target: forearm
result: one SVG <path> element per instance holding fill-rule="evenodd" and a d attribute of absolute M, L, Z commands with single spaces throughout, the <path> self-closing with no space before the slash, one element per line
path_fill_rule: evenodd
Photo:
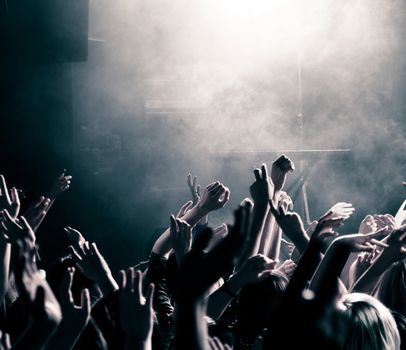
<path fill-rule="evenodd" d="M 263 227 L 263 229 L 261 233 L 261 237 L 260 246 L 258 252 L 259 254 L 266 255 L 269 249 L 269 245 L 272 238 L 273 233 L 273 229 L 274 223 L 273 216 L 270 211 L 271 210 L 267 210 L 266 218 Z"/>
<path fill-rule="evenodd" d="M 13 350 L 24 350 L 28 349 L 33 350 L 41 350 L 45 348 L 47 344 L 50 339 L 55 333 L 57 328 L 57 324 L 51 325 L 45 325 L 42 323 L 41 325 L 35 324 L 31 324 L 26 331 L 16 342 L 13 346 Z"/>
<path fill-rule="evenodd" d="M 340 283 L 339 278 L 350 253 L 349 248 L 341 243 L 333 242 L 327 251 L 310 285 L 310 289 L 314 291 L 317 297 L 324 302 L 331 300 L 338 295 L 339 290 L 338 288 Z"/>
<path fill-rule="evenodd" d="M 238 277 L 238 274 L 231 276 L 228 281 L 224 283 L 222 287 L 218 289 L 209 297 L 207 309 L 207 315 L 215 320 L 219 319 L 224 312 L 227 307 L 230 303 L 237 295 L 243 286 L 242 280 Z"/>
<path fill-rule="evenodd" d="M 282 231 L 279 226 L 275 225 L 273 229 L 273 233 L 272 234 L 270 243 L 267 250 L 266 254 L 269 258 L 274 260 L 277 261 L 279 260 L 281 244 L 282 236 Z"/>
<path fill-rule="evenodd" d="M 322 260 L 323 256 L 321 253 L 321 243 L 317 242 L 311 242 L 306 249 L 302 255 L 298 263 L 294 273 L 290 281 L 285 294 L 287 298 L 297 300 L 301 298 L 302 293 L 308 286 L 319 265 Z"/>
<path fill-rule="evenodd" d="M 193 302 L 183 301 L 177 306 L 176 317 L 176 324 L 175 347 L 177 349 L 207 350 L 208 338 L 207 326 L 204 319 L 205 313 L 205 307 L 204 302 Z"/>
<path fill-rule="evenodd" d="M 172 245 L 170 237 L 170 228 L 168 227 L 161 235 L 157 240 L 154 245 L 151 252 L 168 258 L 169 254 L 172 249 Z M 181 219 L 185 221 L 192 227 L 193 227 L 203 218 L 208 215 L 209 212 L 205 209 L 200 207 L 198 205 L 188 211 Z"/>
<path fill-rule="evenodd" d="M 253 256 L 258 254 L 259 249 L 261 240 L 261 234 L 263 230 L 266 215 L 269 208 L 269 204 L 255 204 L 254 206 L 252 227 L 249 241 L 245 248 L 243 255 L 239 259 L 237 269 L 241 267 L 245 262 L 248 259 Z"/>
<path fill-rule="evenodd" d="M 10 260 L 11 248 L 11 244 L 7 243 L 3 240 L 1 240 L 0 243 L 0 254 L 1 258 L 0 277 L 0 306 L 2 305 L 6 292 L 7 294 L 8 287 L 8 283 L 10 268 Z"/>
<path fill-rule="evenodd" d="M 111 273 L 112 272 L 106 272 L 106 274 L 102 275 L 99 276 L 101 277 L 98 277 L 96 282 L 101 291 L 103 296 L 107 296 L 114 291 L 119 289 L 119 287 L 117 283 Z"/>
<path fill-rule="evenodd" d="M 386 270 L 392 263 L 390 256 L 383 251 L 378 257 L 375 261 L 365 272 L 354 284 L 351 289 L 351 292 L 361 292 L 365 293 L 370 294 Z"/>

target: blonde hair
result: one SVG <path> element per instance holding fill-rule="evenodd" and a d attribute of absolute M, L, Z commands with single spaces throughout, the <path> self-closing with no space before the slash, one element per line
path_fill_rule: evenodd
<path fill-rule="evenodd" d="M 348 350 L 400 350 L 400 337 L 395 320 L 388 308 L 383 305 L 380 301 L 373 297 L 366 294 L 358 293 L 351 293 L 343 297 L 340 304 L 340 311 L 346 322 L 347 326 L 347 331 L 343 341 L 343 349 Z"/>

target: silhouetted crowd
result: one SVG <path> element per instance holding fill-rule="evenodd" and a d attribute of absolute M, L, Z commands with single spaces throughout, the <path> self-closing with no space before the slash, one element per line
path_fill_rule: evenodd
<path fill-rule="evenodd" d="M 168 227 L 155 242 L 147 260 L 121 271 L 112 271 L 97 246 L 75 228 L 65 227 L 64 232 L 70 243 L 68 254 L 44 269 L 40 264 L 40 250 L 35 235 L 55 200 L 70 188 L 72 177 L 63 172 L 49 191 L 22 213 L 19 192 L 15 187 L 9 188 L 4 176 L 0 176 L 0 248 L 1 252 L 0 287 L 1 299 L 0 330 L 0 349 L 87 349 L 183 350 L 262 349 L 391 350 L 406 349 L 406 200 L 395 214 L 368 214 L 360 224 L 357 233 L 343 235 L 336 232 L 355 211 L 351 203 L 338 202 L 306 228 L 299 214 L 293 211 L 293 200 L 283 189 L 287 177 L 295 168 L 293 162 L 284 155 L 274 161 L 269 171 L 265 164 L 255 170 L 249 198 L 245 198 L 235 210 L 233 224 L 210 227 L 209 214 L 227 205 L 231 191 L 218 180 L 201 189 L 195 176 L 188 175 L 187 184 L 191 192 L 191 200 L 186 202 L 176 215 L 168 215 Z"/>

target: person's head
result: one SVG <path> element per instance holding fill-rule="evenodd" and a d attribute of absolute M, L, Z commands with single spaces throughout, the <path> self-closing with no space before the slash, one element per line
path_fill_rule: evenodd
<path fill-rule="evenodd" d="M 262 330 L 268 326 L 269 320 L 280 301 L 288 283 L 288 281 L 285 276 L 277 273 L 273 273 L 263 281 L 245 287 L 240 291 L 238 318 L 237 333 L 249 342 L 256 339 Z"/>
<path fill-rule="evenodd" d="M 343 349 L 348 350 L 356 350 L 360 349 L 367 350 L 400 350 L 400 338 L 396 323 L 389 309 L 383 305 L 380 301 L 373 297 L 366 294 L 358 293 L 352 293 L 347 295 L 339 302 L 339 311 L 346 323 L 346 333 L 343 339 Z"/>
<path fill-rule="evenodd" d="M 400 313 L 406 317 L 406 300 L 402 296 L 406 295 L 406 261 L 401 261 L 392 265 L 384 274 L 382 278 L 379 283 L 375 292 L 375 296 L 387 307 L 392 310 Z"/>

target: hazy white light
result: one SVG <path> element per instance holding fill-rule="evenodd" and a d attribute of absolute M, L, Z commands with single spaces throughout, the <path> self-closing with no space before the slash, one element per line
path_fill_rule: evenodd
<path fill-rule="evenodd" d="M 296 53 L 305 48 L 319 35 L 328 23 L 328 1 L 315 0 L 311 1 L 289 0 L 206 0 L 200 14 L 206 33 L 212 33 L 213 44 L 214 48 L 223 58 L 227 57 L 235 62 L 248 60 L 258 57 L 279 59 L 286 54 L 290 55 Z"/>

